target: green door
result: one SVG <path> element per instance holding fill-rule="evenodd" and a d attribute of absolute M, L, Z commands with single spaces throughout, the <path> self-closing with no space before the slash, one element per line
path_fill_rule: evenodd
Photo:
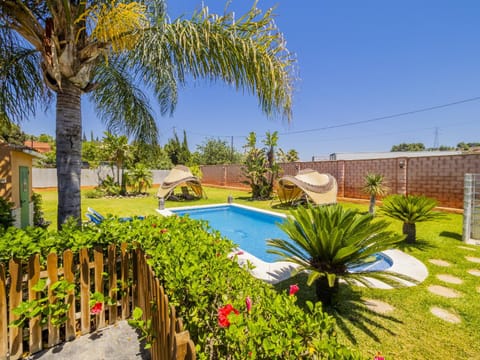
<path fill-rule="evenodd" d="M 21 228 L 26 228 L 29 224 L 29 168 L 24 166 L 19 166 L 20 180 L 20 195 L 21 217 L 21 223 L 20 221 Z"/>

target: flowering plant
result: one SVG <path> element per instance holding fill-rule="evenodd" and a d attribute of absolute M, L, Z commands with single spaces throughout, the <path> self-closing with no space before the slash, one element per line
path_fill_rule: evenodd
<path fill-rule="evenodd" d="M 221 307 L 218 311 L 218 323 L 220 327 L 224 327 L 225 328 L 230 326 L 230 322 L 228 319 L 228 315 L 232 312 L 237 315 L 239 314 L 239 311 L 232 306 L 231 304 L 228 304 L 223 307 Z"/>

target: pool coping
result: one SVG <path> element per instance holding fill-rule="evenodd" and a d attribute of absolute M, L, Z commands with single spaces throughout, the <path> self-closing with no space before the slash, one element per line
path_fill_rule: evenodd
<path fill-rule="evenodd" d="M 276 284 L 291 277 L 297 265 L 289 262 L 282 261 L 271 263 L 262 260 L 242 249 L 238 249 L 229 254 L 230 257 L 236 256 L 239 265 L 246 266 L 249 261 L 255 267 L 249 272 L 255 277 L 271 284 Z M 394 274 L 406 275 L 418 283 L 408 281 L 403 279 L 398 279 L 406 286 L 414 286 L 425 280 L 428 275 L 428 269 L 422 262 L 398 249 L 390 249 L 382 252 L 393 260 L 393 265 L 387 270 Z M 171 210 L 182 210 L 228 206 L 233 206 L 279 217 L 286 218 L 287 215 L 270 211 L 232 203 L 222 203 L 218 204 L 175 207 L 161 210 L 155 209 L 161 216 L 170 216 L 174 214 Z M 379 280 L 370 278 L 371 277 L 365 277 L 369 282 L 371 287 L 386 289 L 392 289 L 392 287 Z"/>

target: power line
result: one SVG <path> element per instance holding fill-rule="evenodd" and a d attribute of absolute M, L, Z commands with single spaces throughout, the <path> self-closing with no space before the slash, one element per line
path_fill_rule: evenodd
<path fill-rule="evenodd" d="M 356 125 L 366 123 L 373 122 L 395 118 L 418 113 L 425 112 L 448 107 L 470 102 L 476 101 L 480 100 L 480 96 L 448 103 L 429 107 L 398 113 L 390 115 L 363 120 L 351 122 L 344 123 L 336 125 L 332 125 L 318 128 L 303 130 L 281 133 L 278 135 L 288 135 L 304 133 L 313 132 L 331 129 Z"/>
<path fill-rule="evenodd" d="M 321 131 L 331 129 L 352 126 L 367 123 L 390 119 L 430 111 L 453 106 L 480 100 L 480 96 L 474 97 L 460 100 L 453 102 L 413 110 L 389 115 L 362 120 L 349 122 L 344 123 L 335 125 L 331 125 L 318 128 L 309 129 L 294 131 L 279 133 L 279 135 L 292 135 L 313 132 Z M 190 134 L 200 136 L 214 138 L 231 138 L 232 136 L 235 138 L 247 138 L 249 135 L 222 135 L 206 134 L 192 131 L 188 130 L 183 130 Z"/>

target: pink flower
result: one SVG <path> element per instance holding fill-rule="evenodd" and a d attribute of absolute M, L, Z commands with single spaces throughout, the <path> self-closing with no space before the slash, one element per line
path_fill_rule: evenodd
<path fill-rule="evenodd" d="M 242 255 L 245 253 L 243 251 L 240 251 L 236 252 L 236 255 Z"/>
<path fill-rule="evenodd" d="M 252 305 L 252 301 L 250 297 L 248 295 L 245 300 L 247 312 L 250 312 Z"/>
<path fill-rule="evenodd" d="M 218 323 L 220 327 L 229 327 L 230 323 L 228 319 L 228 315 L 232 312 L 234 312 L 237 316 L 240 312 L 234 308 L 231 304 L 228 304 L 223 307 L 219 308 L 218 313 Z"/>
<path fill-rule="evenodd" d="M 97 302 L 91 309 L 91 314 L 95 314 L 94 315 L 101 313 L 102 309 L 102 304 L 101 302 Z"/>
<path fill-rule="evenodd" d="M 377 354 L 374 358 L 374 360 L 384 360 L 384 358 L 379 351 L 378 353 L 377 351 Z"/>
<path fill-rule="evenodd" d="M 289 295 L 292 296 L 296 294 L 299 290 L 299 288 L 297 284 L 293 284 L 295 285 L 290 285 L 289 291 Z"/>

